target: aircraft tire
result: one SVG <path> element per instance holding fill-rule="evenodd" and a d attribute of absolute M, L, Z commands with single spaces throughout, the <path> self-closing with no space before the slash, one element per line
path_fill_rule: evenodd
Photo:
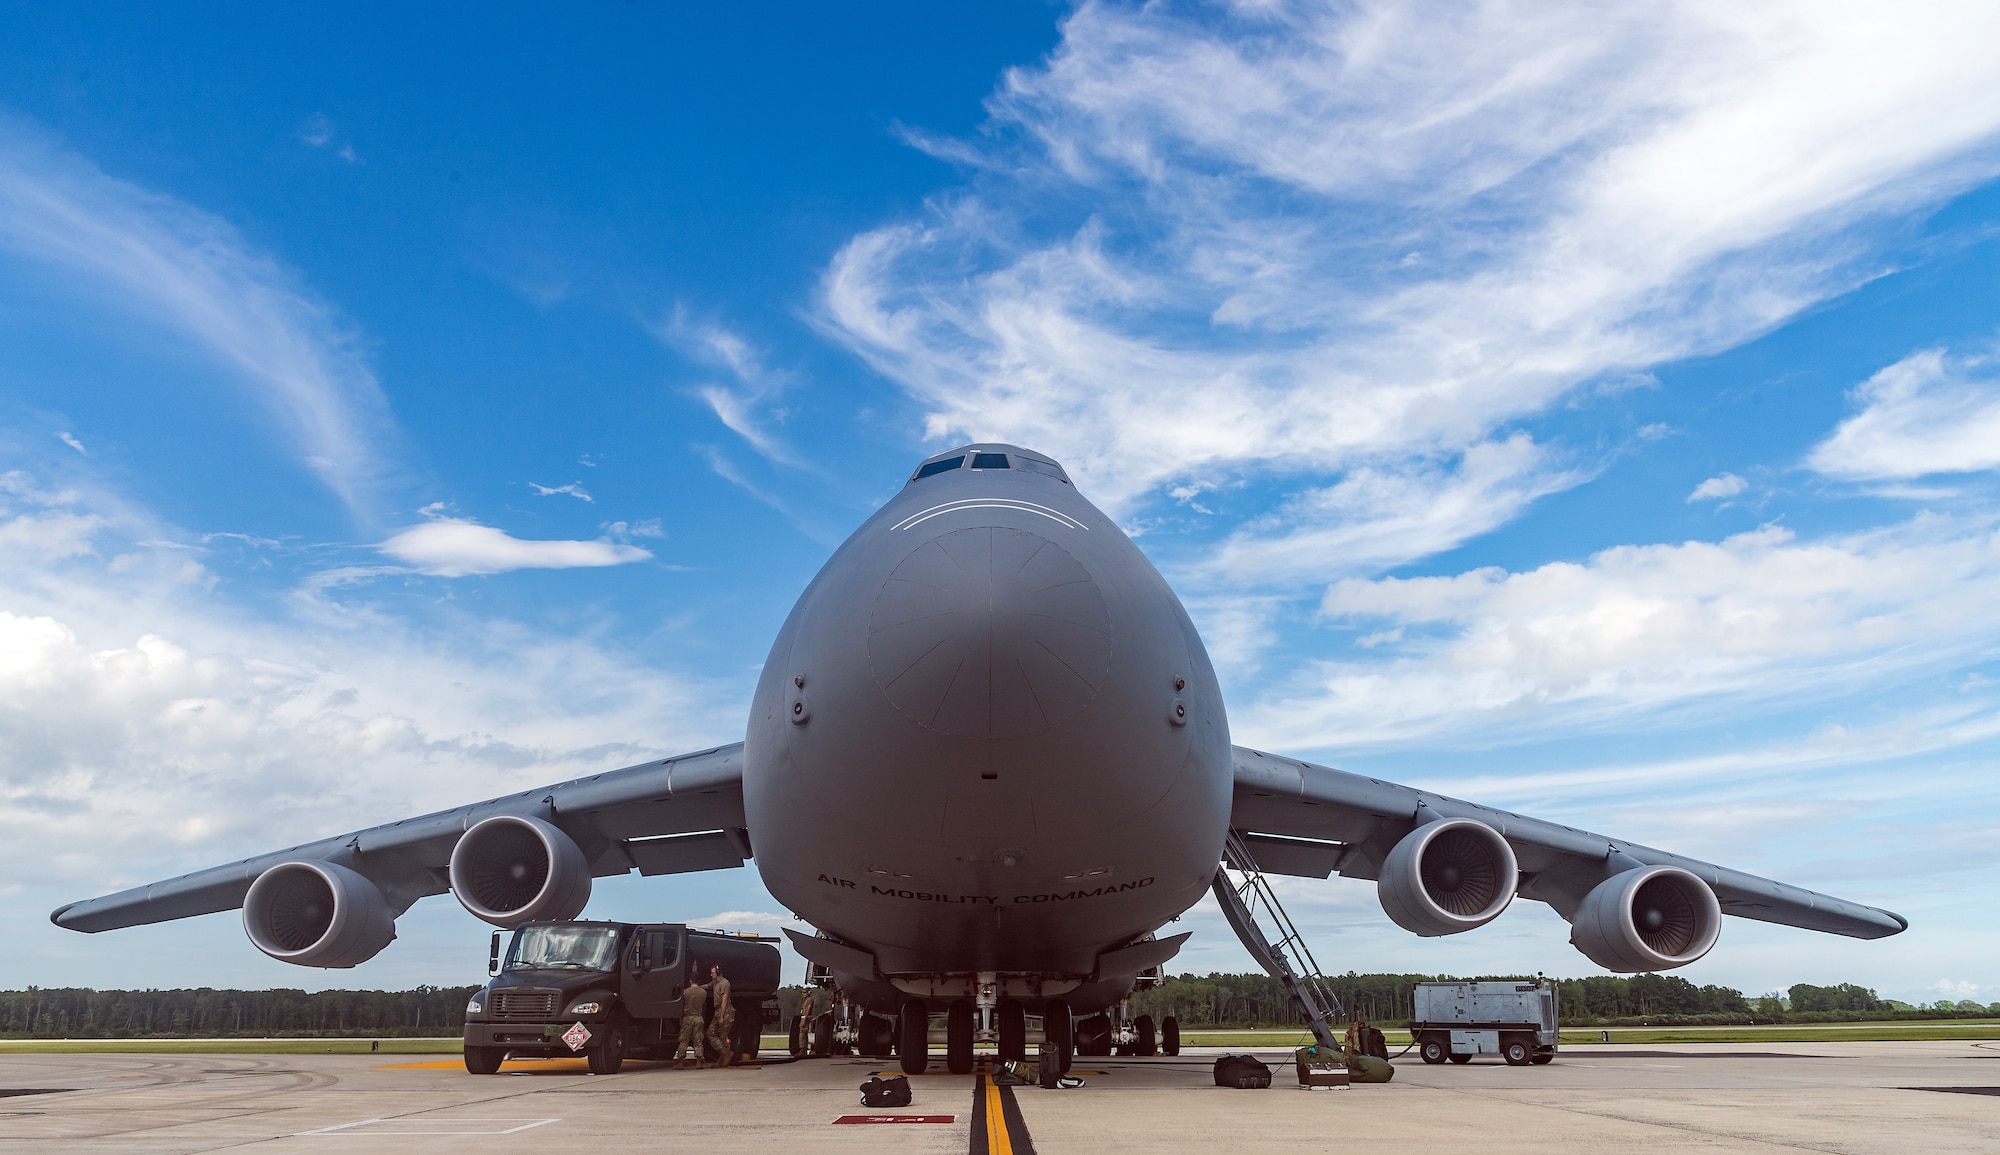
<path fill-rule="evenodd" d="M 969 999 L 955 999 L 949 1005 L 947 1011 L 947 1069 L 954 1075 L 971 1074 L 974 1060 L 974 1007 Z"/>
<path fill-rule="evenodd" d="M 1140 1015 L 1134 1022 L 1135 1039 L 1132 1052 L 1138 1057 L 1152 1057 L 1157 1054 L 1158 1048 L 1155 1022 L 1150 1015 Z"/>
<path fill-rule="evenodd" d="M 505 1048 L 486 1046 L 469 1046 L 464 1047 L 464 1065 L 469 1073 L 477 1075 L 489 1075 L 498 1072 L 505 1055 Z"/>
<path fill-rule="evenodd" d="M 997 1007 L 998 1058 L 1002 1062 L 1020 1062 L 1026 1060 L 1026 1007 L 1017 999 L 1003 999 Z"/>
<path fill-rule="evenodd" d="M 1535 1065 L 1546 1065 L 1552 1062 L 1555 1055 L 1554 1051 L 1537 1052 L 1533 1057 L 1532 1062 Z"/>
<path fill-rule="evenodd" d="M 815 1018 L 810 1046 L 811 1053 L 819 1057 L 829 1057 L 835 1054 L 835 1029 L 832 1014 L 825 1014 Z"/>
<path fill-rule="evenodd" d="M 1445 1063 L 1450 1056 L 1448 1046 L 1442 1038 L 1434 1035 L 1427 1035 L 1421 1040 L 1420 1055 L 1425 1064 L 1438 1065 Z"/>
<path fill-rule="evenodd" d="M 1070 1007 L 1065 1000 L 1050 1000 L 1044 1004 L 1044 1038 L 1056 1044 L 1059 1061 L 1059 1073 L 1067 1073 L 1071 1068 L 1075 1050 Z"/>
<path fill-rule="evenodd" d="M 1471 1062 L 1473 1057 L 1471 1054 L 1463 1054 L 1453 1053 L 1449 1055 L 1449 1060 L 1453 1063 L 1463 1065 Z"/>
<path fill-rule="evenodd" d="M 1164 1017 L 1161 1023 L 1161 1052 L 1168 1056 L 1178 1056 L 1180 1052 L 1180 1028 L 1177 1017 L 1169 1015 Z"/>
<path fill-rule="evenodd" d="M 899 1011 L 897 1049 L 903 1073 L 910 1075 L 919 1075 L 925 1072 L 928 1060 L 928 1009 L 921 1000 L 910 1000 L 903 1003 Z"/>

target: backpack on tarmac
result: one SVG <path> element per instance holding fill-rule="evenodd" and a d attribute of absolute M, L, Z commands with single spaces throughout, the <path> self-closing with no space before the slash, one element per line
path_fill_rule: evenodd
<path fill-rule="evenodd" d="M 1272 1082 L 1271 1069 L 1253 1056 L 1245 1054 L 1226 1054 L 1215 1060 L 1214 1077 L 1217 1086 L 1235 1089 L 1260 1089 L 1270 1087 Z"/>
<path fill-rule="evenodd" d="M 912 1100 L 910 1084 L 908 1078 L 900 1075 L 890 1078 L 873 1077 L 859 1086 L 862 1093 L 861 1104 L 868 1107 L 908 1107 Z"/>

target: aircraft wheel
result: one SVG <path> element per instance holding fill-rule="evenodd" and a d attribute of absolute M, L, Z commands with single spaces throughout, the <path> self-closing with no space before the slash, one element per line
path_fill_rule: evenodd
<path fill-rule="evenodd" d="M 1019 1062 L 1026 1060 L 1026 1008 L 1019 1000 L 1005 999 L 1000 1002 L 997 1009 L 998 1059 L 1002 1062 Z"/>
<path fill-rule="evenodd" d="M 893 1052 L 893 1025 L 878 1015 L 866 1014 L 861 1017 L 859 1030 L 862 1042 L 861 1050 L 865 1056 L 873 1058 L 888 1058 Z"/>
<path fill-rule="evenodd" d="M 1056 1044 L 1059 1061 L 1058 1073 L 1067 1073 L 1071 1068 L 1074 1055 L 1074 1038 L 1069 1004 L 1062 1000 L 1049 1000 L 1044 1007 L 1044 1039 Z"/>
<path fill-rule="evenodd" d="M 924 1073 L 928 1059 L 928 1009 L 921 1000 L 910 1000 L 903 1003 L 899 1012 L 897 1049 L 901 1062 L 901 1068 L 905 1074 L 916 1075 Z"/>
<path fill-rule="evenodd" d="M 1539 1052 L 1534 1055 L 1532 1061 L 1536 1065 L 1546 1065 L 1552 1062 L 1556 1054 L 1552 1051 L 1546 1052 Z"/>
<path fill-rule="evenodd" d="M 1472 1062 L 1472 1054 L 1464 1054 L 1452 1053 L 1448 1056 L 1452 1063 L 1463 1065 Z"/>
<path fill-rule="evenodd" d="M 1516 1039 L 1503 1041 L 1502 1048 L 1502 1054 L 1507 1065 L 1529 1065 L 1532 1058 L 1532 1048 L 1526 1043 Z"/>
<path fill-rule="evenodd" d="M 1132 1052 L 1139 1057 L 1151 1057 L 1157 1054 L 1157 1041 L 1155 1023 L 1151 1015 L 1141 1015 L 1134 1022 L 1135 1039 Z"/>
<path fill-rule="evenodd" d="M 834 1055 L 836 1048 L 834 1020 L 832 1014 L 823 1014 L 814 1020 L 811 1052 L 818 1057 L 828 1057 Z"/>
<path fill-rule="evenodd" d="M 974 1007 L 969 999 L 955 999 L 949 1005 L 947 1011 L 947 1068 L 953 1075 L 965 1075 L 972 1071 L 974 1059 Z"/>
<path fill-rule="evenodd" d="M 806 1036 L 806 1023 L 803 1016 L 795 1016 L 790 1029 L 789 1035 L 788 1052 L 794 1058 L 803 1058 L 807 1055 Z"/>
<path fill-rule="evenodd" d="M 1099 1014 L 1087 1017 L 1075 1023 L 1072 1034 L 1075 1053 L 1088 1056 L 1108 1056 L 1113 1054 L 1112 1025 L 1108 1016 Z"/>
<path fill-rule="evenodd" d="M 1426 1036 L 1422 1041 L 1420 1052 L 1421 1058 L 1426 1064 L 1439 1065 L 1445 1063 L 1450 1056 L 1447 1045 L 1443 1040 L 1433 1036 Z"/>
<path fill-rule="evenodd" d="M 1162 1039 L 1161 1044 L 1161 1052 L 1168 1056 L 1177 1056 L 1181 1050 L 1180 1029 L 1177 1017 L 1169 1015 L 1163 1018 L 1161 1026 Z"/>
<path fill-rule="evenodd" d="M 464 1049 L 464 1064 L 468 1072 L 477 1075 L 488 1075 L 496 1073 L 500 1067 L 505 1055 L 505 1049 L 499 1047 L 467 1045 Z"/>

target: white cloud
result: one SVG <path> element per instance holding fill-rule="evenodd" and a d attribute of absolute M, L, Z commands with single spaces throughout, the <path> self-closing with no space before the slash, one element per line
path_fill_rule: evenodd
<path fill-rule="evenodd" d="M 651 667 L 583 627 L 548 633 L 519 622 L 447 609 L 435 628 L 418 627 L 360 599 L 292 598 L 273 615 L 234 595 L 241 583 L 201 581 L 202 541 L 100 493 L 63 495 L 78 516 L 94 519 L 93 551 L 51 559 L 0 546 L 0 796 L 0 877 L 28 881 L 37 911 L 8 900 L 9 922 L 57 936 L 47 958 L 77 946 L 40 921 L 48 906 L 321 836 L 726 740 L 736 688 Z M 0 511 L 1 536 L 34 512 Z"/>
<path fill-rule="evenodd" d="M 1840 423 L 1834 434 L 1811 451 L 1806 464 L 1823 474 L 1850 479 L 1907 479 L 1942 473 L 1982 471 L 2000 467 L 2000 375 L 1987 357 L 1953 359 L 1942 348 L 1919 351 L 1877 372 L 1853 393 L 1862 411 Z"/>
<path fill-rule="evenodd" d="M 593 504 L 594 500 L 582 486 L 580 482 L 574 482 L 555 487 L 548 487 L 530 481 L 529 486 L 540 496 L 568 495 Z"/>
<path fill-rule="evenodd" d="M 440 518 L 399 531 L 376 548 L 426 574 L 448 577 L 500 573 L 523 569 L 557 569 L 613 566 L 652 558 L 650 551 L 607 538 L 592 540 L 525 540 L 512 537 L 500 529 L 457 518 Z"/>
<path fill-rule="evenodd" d="M 692 321 L 679 306 L 653 330 L 658 339 L 698 361 L 725 370 L 733 380 L 731 384 L 709 383 L 696 388 L 696 392 L 722 422 L 761 455 L 782 465 L 799 466 L 802 459 L 770 426 L 784 423 L 787 413 L 772 403 L 795 383 L 791 374 L 767 367 L 761 354 L 747 339 L 721 325 Z"/>
<path fill-rule="evenodd" d="M 1732 473 L 1725 472 L 1717 476 L 1706 479 L 1693 490 L 1685 500 L 1688 504 L 1698 501 L 1723 499 L 1736 496 L 1747 489 L 1748 483 L 1742 478 Z"/>
<path fill-rule="evenodd" d="M 1626 726 L 1674 704 L 1726 696 L 1733 709 L 1750 700 L 1883 684 L 1897 670 L 1949 665 L 2000 643 L 2000 535 L 1989 525 L 1923 518 L 1890 530 L 1804 542 L 1773 526 L 1720 541 L 1610 548 L 1582 563 L 1556 562 L 1521 573 L 1487 567 L 1454 576 L 1344 580 L 1329 587 L 1321 608 L 1331 618 L 1375 635 L 1401 628 L 1404 639 L 1347 659 L 1316 663 L 1298 676 L 1309 687 L 1237 712 L 1239 729 L 1279 748 L 1353 747 L 1452 735 L 1574 729 L 1617 718 Z"/>
<path fill-rule="evenodd" d="M 57 431 L 56 436 L 67 445 L 81 455 L 88 456 L 87 451 L 81 441 L 68 431 Z"/>
<path fill-rule="evenodd" d="M 1086 3 L 1064 22 L 1062 42 L 1043 66 L 1012 71 L 991 101 L 990 136 L 938 150 L 974 167 L 967 187 L 933 202 L 925 216 L 856 236 L 829 266 L 822 286 L 823 325 L 905 388 L 926 415 L 926 436 L 1002 438 L 1056 453 L 1091 495 L 1117 510 L 1200 472 L 1270 472 L 1308 492 L 1355 471 L 1386 472 L 1449 488 L 1466 479 L 1423 464 L 1465 453 L 1580 385 L 1621 379 L 1658 361 L 1731 346 L 1874 274 L 1870 223 L 1937 201 L 1995 171 L 2000 82 L 1982 46 L 2000 34 L 2000 12 L 1977 4 L 1890 10 L 1803 1 L 1747 8 L 1693 2 L 1621 15 L 1590 4 L 1267 4 L 1224 10 Z M 1493 477 L 1492 507 L 1550 487 L 1513 473 Z M 1347 506 L 1305 502 L 1300 532 L 1346 525 Z M 1410 548 L 1434 548 L 1444 535 L 1418 534 Z"/>
<path fill-rule="evenodd" d="M 393 432 L 380 389 L 361 352 L 330 309 L 296 287 L 296 279 L 218 218 L 112 177 L 19 122 L 0 118 L 0 248 L 66 271 L 125 307 L 157 319 L 235 370 L 236 377 L 296 443 L 303 462 L 352 509 L 365 514 L 370 490 L 384 469 L 376 450 Z"/>
<path fill-rule="evenodd" d="M 1931 989 L 1942 997 L 1958 1001 L 1975 999 L 1981 988 L 1979 984 L 1967 981 L 1957 981 L 1946 979 L 1940 979 L 1931 985 Z"/>

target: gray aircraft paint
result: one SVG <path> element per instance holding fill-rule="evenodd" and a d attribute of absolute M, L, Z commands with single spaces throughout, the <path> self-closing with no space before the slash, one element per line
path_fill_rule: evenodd
<path fill-rule="evenodd" d="M 872 952 L 882 973 L 1004 971 L 1090 975 L 1099 954 L 1155 929 L 1196 902 L 1211 883 L 1231 811 L 1232 761 L 1227 721 L 1215 675 L 1199 636 L 1171 588 L 1128 536 L 1061 478 L 1027 470 L 961 468 L 912 481 L 840 547 L 804 593 L 774 643 L 756 693 L 745 745 L 744 796 L 760 873 L 773 896 L 818 928 Z M 1011 445 L 976 445 L 931 460 L 989 452 L 1034 457 Z"/>

